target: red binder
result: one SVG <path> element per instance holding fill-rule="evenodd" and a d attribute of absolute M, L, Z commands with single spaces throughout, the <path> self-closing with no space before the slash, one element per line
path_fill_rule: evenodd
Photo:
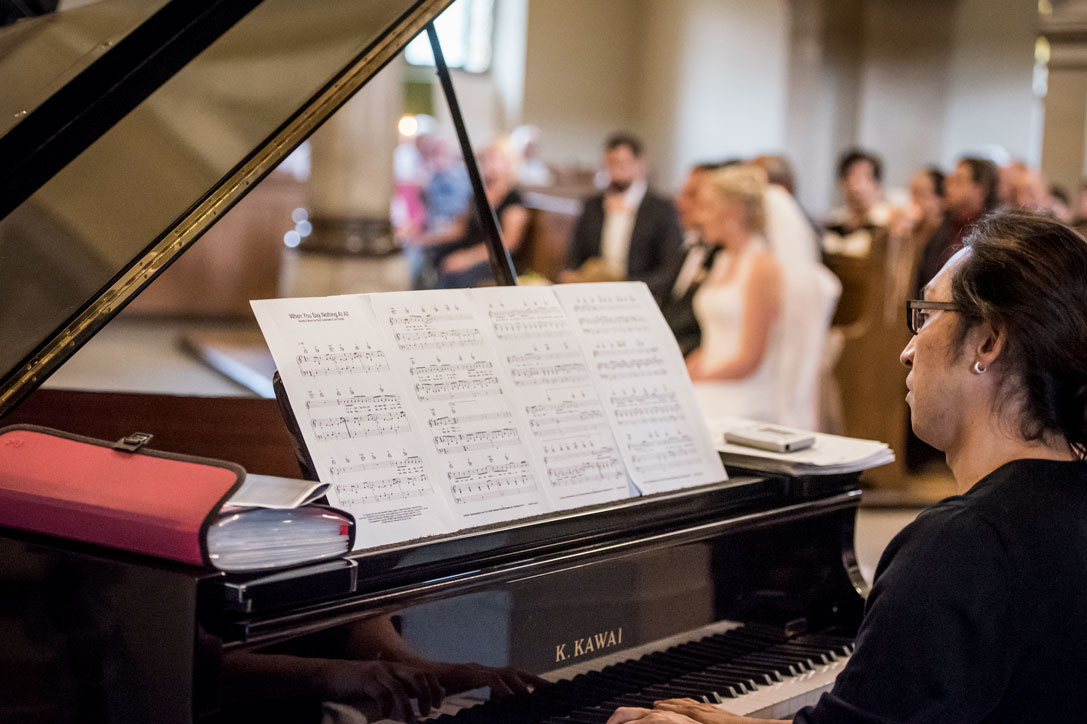
<path fill-rule="evenodd" d="M 142 449 L 151 436 L 138 433 L 113 443 L 34 426 L 20 425 L 0 429 L 0 525 L 127 550 L 196 565 L 210 566 L 205 534 L 227 498 L 242 484 L 246 471 L 234 463 Z"/>

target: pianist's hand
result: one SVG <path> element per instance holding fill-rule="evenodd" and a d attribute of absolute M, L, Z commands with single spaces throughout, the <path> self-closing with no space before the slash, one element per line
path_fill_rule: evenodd
<path fill-rule="evenodd" d="M 370 718 L 383 719 L 387 718 L 405 722 L 416 722 L 411 702 L 413 698 L 417 700 L 420 713 L 425 716 L 434 708 L 440 707 L 444 693 L 437 677 L 429 671 L 411 665 L 385 661 L 357 661 L 335 660 L 333 665 L 328 668 L 323 678 L 323 696 L 328 700 L 355 705 Z"/>
<path fill-rule="evenodd" d="M 774 724 L 766 720 L 756 719 L 735 715 L 722 710 L 710 704 L 702 703 L 690 698 L 681 698 L 658 701 L 654 702 L 654 710 L 678 714 L 702 724 L 746 724 L 757 721 L 761 724 Z"/>
<path fill-rule="evenodd" d="M 530 673 L 512 668 L 500 668 L 490 667 L 475 663 L 452 664 L 446 663 L 435 663 L 427 669 L 435 675 L 442 686 L 449 692 L 457 692 L 484 687 L 490 687 L 492 697 L 499 698 L 529 691 L 530 687 L 537 687 L 549 682 Z"/>
<path fill-rule="evenodd" d="M 633 707 L 621 707 L 608 719 L 606 724 L 625 724 L 630 721 L 639 724 L 697 724 L 696 721 L 682 715 L 670 712 L 653 709 L 648 709 Z"/>

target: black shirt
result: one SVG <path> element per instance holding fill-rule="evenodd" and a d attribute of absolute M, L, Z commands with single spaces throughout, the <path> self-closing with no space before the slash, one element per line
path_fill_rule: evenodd
<path fill-rule="evenodd" d="M 892 541 L 879 562 L 852 659 L 817 705 L 802 710 L 793 721 L 805 724 L 893 722 L 993 722 L 1084 721 L 1087 715 L 1087 463 L 1021 460 L 1006 464 L 975 484 L 966 494 L 945 499 L 924 512 Z"/>
<path fill-rule="evenodd" d="M 473 247 L 486 241 L 484 230 L 476 209 L 473 203 L 469 211 L 464 235 L 455 240 L 430 247 L 430 255 L 436 264 L 446 256 L 458 250 Z M 501 230 L 502 216 L 505 210 L 513 206 L 524 206 L 523 198 L 517 189 L 511 189 L 494 208 L 496 218 Z"/>

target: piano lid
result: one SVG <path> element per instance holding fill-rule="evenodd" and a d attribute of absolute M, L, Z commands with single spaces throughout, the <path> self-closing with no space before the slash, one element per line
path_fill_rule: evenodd
<path fill-rule="evenodd" d="M 452 0 L 320 0 L 100 0 L 54 14 L 24 19 L 0 30 L 0 296 L 0 418 L 51 374 L 424 28 Z"/>

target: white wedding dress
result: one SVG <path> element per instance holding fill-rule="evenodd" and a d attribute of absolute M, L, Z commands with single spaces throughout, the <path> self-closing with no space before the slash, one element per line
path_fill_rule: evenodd
<path fill-rule="evenodd" d="M 746 303 L 747 287 L 756 258 L 768 249 L 762 241 L 754 240 L 736 255 L 727 252 L 718 254 L 708 278 L 695 293 L 693 300 L 694 312 L 702 331 L 701 346 L 704 364 L 711 366 L 732 359 L 740 348 Z M 779 320 L 774 320 L 765 353 L 757 369 L 749 376 L 736 380 L 695 382 L 694 387 L 696 399 L 705 417 L 734 416 L 776 423 L 778 416 L 778 396 L 775 389 L 777 361 L 781 344 Z M 730 264 L 736 264 L 735 273 L 726 281 L 714 281 L 726 276 Z"/>

